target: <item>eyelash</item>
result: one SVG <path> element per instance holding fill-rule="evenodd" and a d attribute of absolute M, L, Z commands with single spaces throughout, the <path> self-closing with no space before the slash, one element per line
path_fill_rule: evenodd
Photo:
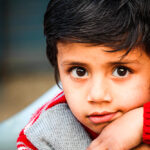
<path fill-rule="evenodd" d="M 124 65 L 117 65 L 113 67 L 113 71 L 118 68 L 120 67 L 124 67 L 125 68 L 131 73 L 133 73 L 133 70 L 130 68 Z"/>
<path fill-rule="evenodd" d="M 77 68 L 81 66 L 73 66 L 67 69 L 68 74 L 69 73 L 73 71 L 72 70 Z"/>

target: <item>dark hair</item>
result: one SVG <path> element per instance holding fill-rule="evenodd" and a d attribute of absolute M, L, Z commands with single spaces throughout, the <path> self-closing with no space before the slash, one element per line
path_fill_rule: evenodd
<path fill-rule="evenodd" d="M 55 71 L 55 76 L 56 82 L 58 85 L 59 74 L 57 62 L 57 41 L 67 41 L 83 43 L 90 43 L 94 45 L 102 45 L 113 48 L 111 52 L 113 52 L 125 49 L 127 54 L 135 47 L 139 46 L 139 45 L 143 46 L 143 49 L 149 56 L 150 52 L 150 0 L 51 0 L 48 5 L 44 18 L 44 34 L 46 35 L 47 51 L 47 55 L 50 62 L 54 67 Z"/>

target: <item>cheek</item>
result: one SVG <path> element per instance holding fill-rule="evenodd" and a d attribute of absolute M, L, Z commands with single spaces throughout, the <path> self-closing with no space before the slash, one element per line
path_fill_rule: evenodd
<path fill-rule="evenodd" d="M 74 108 L 75 109 L 80 106 L 80 105 L 82 101 L 81 100 L 83 96 L 82 97 L 81 91 L 77 88 L 74 87 L 70 82 L 66 81 L 67 82 L 62 82 L 62 84 L 65 96 L 68 104 L 71 109 Z"/>
<path fill-rule="evenodd" d="M 81 107 L 85 105 L 85 97 L 83 93 L 82 94 L 81 90 L 72 88 L 68 89 L 64 88 L 64 91 L 67 102 L 69 106 L 72 111 L 77 111 L 75 110 L 80 111 L 84 108 Z"/>
<path fill-rule="evenodd" d="M 72 84 L 72 82 L 68 82 L 71 80 L 63 80 L 62 84 L 66 99 L 69 106 L 69 107 L 76 118 L 81 122 L 82 122 L 84 114 L 85 114 L 87 106 L 86 101 L 86 92 L 87 90 L 82 87 L 84 86 L 77 87 L 79 86 L 74 86 L 76 85 Z"/>
<path fill-rule="evenodd" d="M 150 84 L 147 82 L 143 83 L 145 82 L 134 82 L 129 85 L 129 84 L 121 88 L 120 87 L 119 94 L 117 94 L 117 100 L 121 102 L 119 103 L 118 101 L 118 103 L 120 107 L 123 111 L 128 111 L 135 108 L 143 106 L 146 102 L 150 101 Z"/>
<path fill-rule="evenodd" d="M 81 100 L 81 96 L 76 95 L 74 92 L 75 91 L 69 92 L 64 90 L 65 96 L 69 107 L 71 111 L 77 119 L 81 122 L 83 122 L 82 119 L 83 121 L 83 117 L 85 110 L 84 112 L 84 107 L 82 106 L 86 106 L 82 103 L 84 102 Z"/>
<path fill-rule="evenodd" d="M 80 83 L 73 81 L 72 80 L 69 75 L 64 75 L 64 74 L 60 76 L 63 89 L 66 97 L 70 103 L 79 103 L 79 105 L 83 102 L 85 101 L 82 101 L 86 99 L 87 92 L 88 90 L 87 91 L 87 86 L 85 86 L 85 83 Z"/>

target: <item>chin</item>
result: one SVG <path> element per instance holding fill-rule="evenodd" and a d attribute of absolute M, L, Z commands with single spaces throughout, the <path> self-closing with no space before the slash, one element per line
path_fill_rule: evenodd
<path fill-rule="evenodd" d="M 90 129 L 94 132 L 98 134 L 100 134 L 104 128 L 109 124 L 107 123 L 103 124 L 94 126 L 96 127 L 90 128 Z"/>

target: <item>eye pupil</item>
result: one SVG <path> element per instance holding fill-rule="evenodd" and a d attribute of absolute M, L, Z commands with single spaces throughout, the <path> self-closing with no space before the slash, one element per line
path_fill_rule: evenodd
<path fill-rule="evenodd" d="M 84 68 L 78 67 L 76 71 L 77 75 L 80 76 L 84 76 L 86 72 L 86 70 Z"/>
<path fill-rule="evenodd" d="M 124 67 L 119 67 L 117 71 L 117 73 L 121 76 L 125 76 L 127 72 L 127 69 Z"/>

